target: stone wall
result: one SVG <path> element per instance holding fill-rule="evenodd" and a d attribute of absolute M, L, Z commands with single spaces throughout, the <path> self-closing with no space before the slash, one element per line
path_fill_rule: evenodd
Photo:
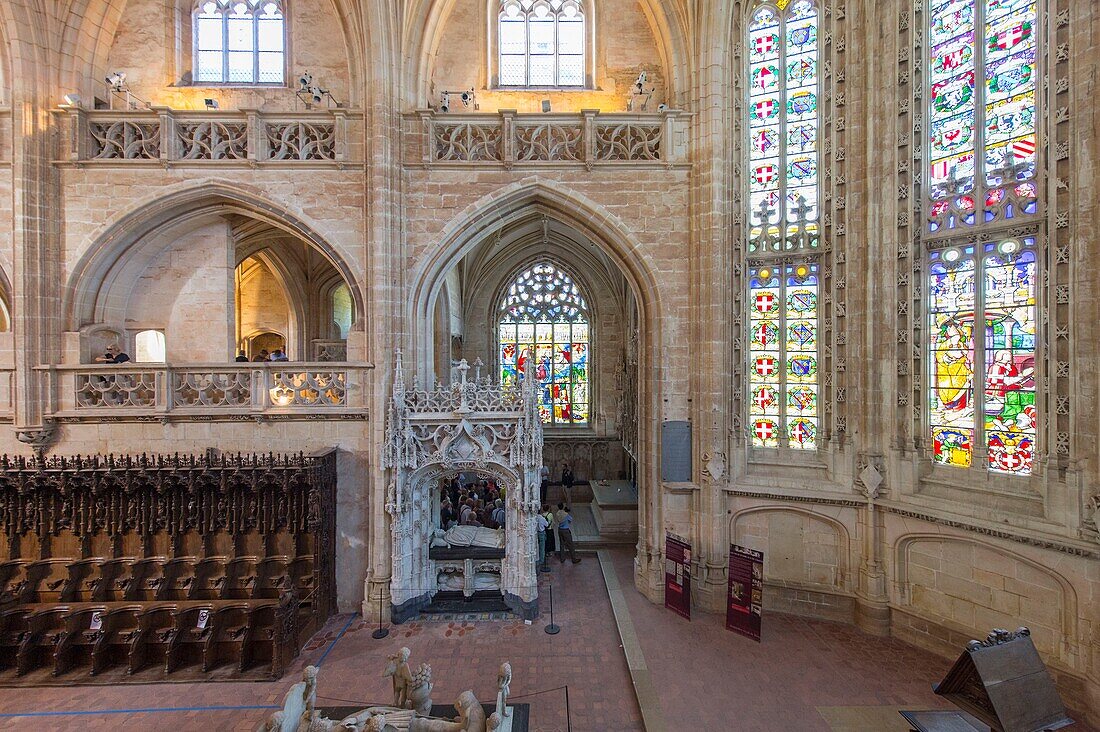
<path fill-rule="evenodd" d="M 191 85 L 191 41 L 189 19 L 190 0 L 127 0 L 122 23 L 118 26 L 107 62 L 109 70 L 126 72 L 126 83 L 134 94 L 153 105 L 196 110 L 202 103 L 201 97 L 215 97 L 223 109 L 289 110 L 295 108 L 294 92 L 298 87 L 298 74 L 308 71 L 314 76 L 314 82 L 331 91 L 336 100 L 348 105 L 352 93 L 347 50 L 333 4 L 327 0 L 295 0 L 287 4 L 288 41 L 286 83 L 280 87 L 266 89 L 201 85 Z M 103 83 L 94 86 L 98 97 L 105 94 Z"/>
<path fill-rule="evenodd" d="M 651 27 L 638 0 L 603 0 L 594 3 L 596 29 L 600 40 L 596 48 L 593 88 L 580 91 L 541 90 L 534 92 L 501 89 L 490 84 L 497 62 L 492 42 L 481 32 L 496 15 L 491 0 L 458 0 L 443 22 L 435 53 L 431 60 L 430 105 L 437 106 L 440 91 L 462 91 L 475 88 L 481 111 L 515 109 L 522 113 L 540 111 L 542 99 L 550 99 L 554 112 L 587 109 L 613 111 L 626 110 L 631 86 L 643 70 L 647 72 L 648 86 L 655 90 L 647 109 L 654 111 L 669 99 L 665 81 L 665 71 Z M 456 100 L 457 111 L 463 110 Z"/>
<path fill-rule="evenodd" d="M 227 361 L 234 345 L 234 280 L 233 249 L 228 225 L 224 222 L 214 222 L 182 235 L 150 265 L 132 287 L 124 322 L 127 329 L 132 332 L 148 329 L 162 330 L 165 335 L 167 361 L 179 363 L 214 363 Z"/>

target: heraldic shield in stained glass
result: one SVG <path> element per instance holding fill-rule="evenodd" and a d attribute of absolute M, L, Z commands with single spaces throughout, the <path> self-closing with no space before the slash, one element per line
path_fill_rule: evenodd
<path fill-rule="evenodd" d="M 762 5 L 753 13 L 748 35 L 749 197 L 749 251 L 753 253 L 811 248 L 818 246 L 818 141 L 820 112 L 818 98 L 818 12 L 813 0 L 798 0 L 774 5 Z"/>
<path fill-rule="evenodd" d="M 1036 111 L 1038 40 L 1036 34 L 1037 0 L 932 0 L 929 15 L 929 151 L 928 188 L 930 195 L 927 230 L 934 232 L 1033 214 L 1038 212 Z"/>
<path fill-rule="evenodd" d="M 989 470 L 1016 475 L 1028 475 L 1033 471 L 1037 424 L 1036 401 L 1036 290 L 1037 264 L 1032 237 L 940 250 L 931 254 L 929 290 L 931 396 L 930 401 L 930 427 L 935 463 L 958 467 L 971 467 L 976 443 L 985 446 Z"/>
<path fill-rule="evenodd" d="M 819 423 L 818 384 L 818 265 L 809 263 L 753 267 L 750 274 L 749 311 L 750 315 L 749 416 L 752 443 L 754 447 L 812 450 L 817 448 Z"/>
<path fill-rule="evenodd" d="M 586 303 L 573 279 L 552 264 L 540 263 L 522 271 L 508 288 L 503 300 L 499 325 L 499 346 L 502 384 L 515 384 L 532 374 L 538 381 L 539 409 L 542 423 L 560 425 L 585 425 L 589 422 L 590 335 Z"/>

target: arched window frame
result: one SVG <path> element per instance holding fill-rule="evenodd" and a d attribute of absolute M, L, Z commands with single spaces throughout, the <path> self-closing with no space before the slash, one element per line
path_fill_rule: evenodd
<path fill-rule="evenodd" d="M 134 333 L 134 343 L 133 360 L 138 363 L 162 363 L 167 360 L 166 345 L 166 338 L 162 329 L 146 329 Z"/>
<path fill-rule="evenodd" d="M 489 0 L 488 16 L 490 29 L 489 62 L 491 87 L 505 90 L 540 89 L 581 90 L 594 88 L 595 36 L 595 15 L 594 0 Z M 546 7 L 554 19 L 554 81 L 549 84 L 533 84 L 530 80 L 530 19 L 539 7 Z M 567 7 L 577 8 L 582 28 L 582 48 L 580 54 L 567 54 L 581 56 L 581 75 L 579 83 L 561 83 L 560 68 L 560 54 L 559 17 Z M 524 83 L 517 83 L 504 79 L 502 72 L 505 56 L 518 56 L 522 54 L 505 54 L 502 44 L 502 24 L 510 6 L 522 12 L 522 21 L 524 28 Z"/>
<path fill-rule="evenodd" d="M 540 411 L 544 424 L 555 429 L 592 428 L 595 414 L 594 372 L 594 333 L 592 312 L 580 282 L 565 268 L 551 259 L 543 257 L 512 272 L 495 303 L 496 323 L 495 334 L 497 371 L 503 383 L 514 383 L 522 378 L 523 373 L 521 344 L 534 341 L 511 337 L 505 330 L 511 324 L 519 330 L 517 323 L 523 322 L 533 324 L 537 330 L 538 324 L 555 323 L 559 326 L 568 324 L 570 328 L 570 355 L 575 358 L 575 345 L 582 342 L 586 347 L 584 378 L 579 380 L 571 367 L 568 383 L 570 411 L 575 415 L 576 405 L 585 404 L 584 419 L 563 420 L 553 401 L 548 405 L 545 400 L 547 394 L 553 399 L 554 386 L 563 383 L 552 368 L 552 380 L 540 380 Z M 553 315 L 546 318 L 546 305 L 539 315 L 533 312 L 540 306 L 529 303 L 525 305 L 517 286 L 540 268 L 552 269 L 552 276 L 563 279 L 572 289 L 561 301 L 566 312 L 553 321 Z M 556 358 L 559 343 L 564 343 L 554 328 L 551 350 Z M 573 387 L 578 384 L 583 384 L 587 402 L 577 399 L 578 392 Z M 516 308 L 529 308 L 527 318 L 516 319 Z M 510 355 L 504 351 L 511 343 L 517 346 Z M 577 333 L 577 326 L 584 326 L 584 334 Z"/>
<path fill-rule="evenodd" d="M 191 84 L 197 86 L 286 86 L 288 74 L 289 44 L 289 24 L 287 0 L 195 0 L 190 14 L 191 46 Z M 233 55 L 248 56 L 250 62 L 248 78 L 231 79 L 231 59 Z M 243 30 L 246 26 L 249 32 L 240 36 L 248 41 L 248 48 L 231 49 L 231 25 L 234 20 L 242 21 L 239 25 Z M 215 17 L 220 17 L 220 39 L 209 44 L 201 37 L 205 21 L 209 21 L 211 26 L 216 25 Z M 215 57 L 221 62 L 218 75 L 200 73 L 200 67 L 206 58 L 212 62 Z M 263 42 L 265 23 L 273 28 L 278 25 L 279 48 L 270 40 Z M 278 68 L 278 78 L 261 79 L 261 73 L 270 73 L 273 68 Z M 276 63 L 263 70 L 262 61 L 265 57 Z"/>
<path fill-rule="evenodd" d="M 922 9 L 924 77 L 920 78 L 923 124 L 915 125 L 914 140 L 919 158 L 918 190 L 922 192 L 917 238 L 926 267 L 921 291 L 922 317 L 914 320 L 922 337 L 922 362 L 917 366 L 924 388 L 918 390 L 920 439 L 934 473 L 949 480 L 982 472 L 1008 486 L 1041 477 L 1044 454 L 1049 454 L 1047 414 L 1051 401 L 1042 386 L 1048 383 L 1045 354 L 1047 258 L 1046 246 L 1045 103 L 1048 40 L 1043 0 L 1012 0 L 1012 14 L 990 13 L 990 0 L 948 6 L 941 0 L 928 0 Z M 1006 311 L 986 302 L 1004 298 L 989 275 L 994 261 L 1028 274 L 1013 308 L 1012 323 L 1021 322 L 1020 333 L 1007 347 L 1002 341 Z M 989 139 L 990 110 L 1030 94 L 1032 128 L 1001 140 Z M 947 318 L 942 308 L 942 281 L 966 267 L 974 267 L 970 310 Z M 943 329 L 952 322 L 983 323 L 959 330 L 970 334 L 965 347 L 954 351 L 969 358 L 970 381 L 957 395 L 948 362 L 951 340 Z M 939 139 L 959 127 L 974 131 L 958 155 L 972 154 L 972 172 L 958 175 L 960 165 L 945 164 Z M 967 30 L 933 32 L 970 8 L 974 40 L 969 58 L 965 51 Z M 1019 73 L 1009 96 L 1000 100 L 989 86 L 1014 69 Z M 1027 36 L 1019 49 L 997 58 L 996 45 L 1017 33 Z M 993 165 L 990 149 L 1003 143 L 1004 154 L 1018 160 L 1012 165 Z M 939 71 L 945 59 L 961 58 L 963 69 L 949 76 Z M 961 100 L 956 115 L 974 115 L 955 125 L 956 116 L 945 116 L 946 105 Z M 1031 68 L 1024 74 L 1012 62 L 1017 59 Z M 947 419 L 949 405 L 957 414 Z M 1017 142 L 1027 145 L 1018 155 Z M 967 96 L 968 78 L 974 81 Z"/>
<path fill-rule="evenodd" d="M 817 454 L 829 435 L 823 407 L 835 380 L 826 376 L 823 342 L 832 334 L 831 314 L 824 306 L 832 279 L 824 250 L 822 154 L 836 128 L 826 126 L 821 107 L 826 76 L 822 72 L 825 44 L 821 4 L 812 0 L 789 2 L 758 2 L 749 7 L 744 45 L 745 87 L 743 105 L 745 165 L 744 206 L 747 296 L 744 304 L 747 374 L 745 379 L 746 443 L 757 458 L 819 462 Z M 791 52 L 794 42 L 789 32 L 804 34 L 811 28 L 801 51 Z M 800 63 L 798 80 L 787 83 L 789 61 Z M 811 144 L 802 134 L 807 123 L 816 131 Z M 844 430 L 842 419 L 833 415 L 840 432 Z M 812 99 L 812 110 L 799 111 Z M 809 366 L 811 374 L 796 374 Z M 799 177 L 812 169 L 812 177 Z M 804 339 L 812 333 L 812 344 Z"/>

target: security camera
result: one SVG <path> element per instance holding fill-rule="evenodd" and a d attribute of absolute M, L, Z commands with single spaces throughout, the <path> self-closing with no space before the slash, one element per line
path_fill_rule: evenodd
<path fill-rule="evenodd" d="M 450 92 L 442 92 L 440 96 L 439 108 L 439 112 L 446 113 L 450 111 Z"/>
<path fill-rule="evenodd" d="M 471 90 L 462 92 L 460 97 L 462 102 L 463 106 L 468 108 L 474 100 L 474 92 L 471 88 Z"/>
<path fill-rule="evenodd" d="M 668 111 L 669 108 L 667 104 L 663 103 L 658 105 L 658 111 L 662 113 Z"/>
<path fill-rule="evenodd" d="M 633 87 L 636 94 L 641 94 L 645 93 L 645 84 L 647 80 L 647 71 L 642 70 L 634 83 Z"/>
<path fill-rule="evenodd" d="M 124 72 L 113 72 L 105 78 L 105 82 L 115 91 L 121 91 L 125 83 L 126 75 Z"/>
<path fill-rule="evenodd" d="M 315 104 L 319 104 L 323 101 L 326 91 L 318 87 L 314 86 L 309 89 L 313 103 Z"/>

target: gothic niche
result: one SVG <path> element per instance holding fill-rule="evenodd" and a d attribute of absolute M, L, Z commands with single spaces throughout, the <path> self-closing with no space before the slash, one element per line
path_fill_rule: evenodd
<path fill-rule="evenodd" d="M 393 622 L 400 623 L 417 615 L 441 592 L 461 591 L 468 598 L 476 592 L 500 593 L 506 606 L 526 620 L 538 616 L 535 515 L 539 507 L 539 469 L 542 464 L 543 435 L 534 380 L 501 385 L 477 373 L 468 379 L 469 364 L 464 360 L 454 369 L 456 378 L 448 385 L 437 383 L 429 390 L 406 387 L 400 351 L 396 354 L 392 399 L 387 417 L 387 438 L 382 459 L 387 473 L 386 510 L 390 518 L 392 549 L 391 596 Z M 444 532 L 440 526 L 440 481 L 462 473 L 493 480 L 505 490 L 505 527 L 499 535 L 489 529 L 460 527 Z"/>

